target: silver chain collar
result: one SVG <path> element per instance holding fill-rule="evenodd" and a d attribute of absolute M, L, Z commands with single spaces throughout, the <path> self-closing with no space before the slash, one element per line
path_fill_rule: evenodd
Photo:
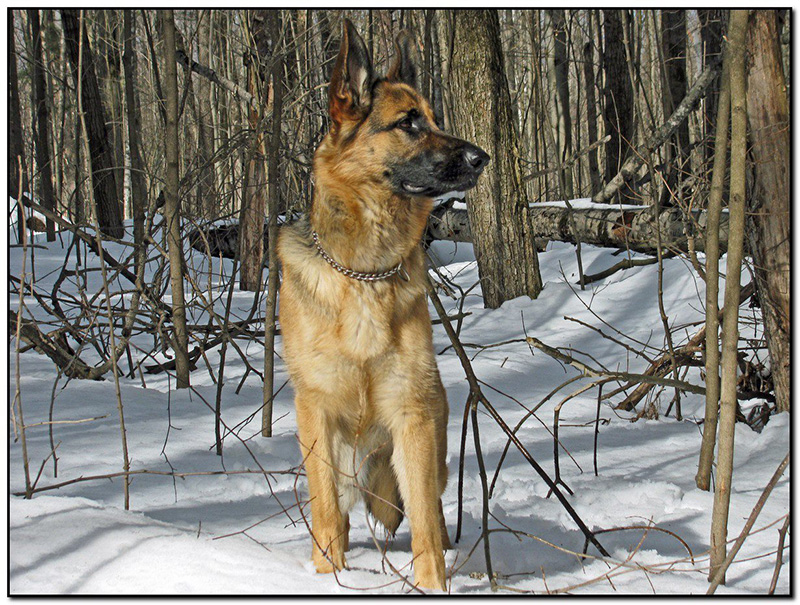
<path fill-rule="evenodd" d="M 319 241 L 319 237 L 316 231 L 312 231 L 312 237 L 317 249 L 324 260 L 336 270 L 346 276 L 356 280 L 367 282 L 373 282 L 388 279 L 397 273 L 405 281 L 409 281 L 409 276 L 402 266 L 402 261 L 397 265 L 391 269 L 380 273 L 372 273 L 360 272 L 344 267 L 332 258 L 322 247 Z"/>

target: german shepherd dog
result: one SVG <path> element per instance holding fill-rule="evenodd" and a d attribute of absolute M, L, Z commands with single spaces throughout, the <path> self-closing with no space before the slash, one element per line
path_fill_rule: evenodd
<path fill-rule="evenodd" d="M 371 60 L 364 43 L 351 22 L 345 21 L 341 46 L 329 86 L 330 131 L 317 149 L 314 160 L 315 191 L 309 217 L 282 228 L 277 246 L 283 273 L 280 295 L 280 316 L 286 360 L 294 389 L 301 450 L 307 474 L 311 501 L 312 558 L 319 573 L 343 569 L 348 548 L 349 510 L 362 497 L 370 513 L 393 535 L 406 513 L 410 522 L 416 586 L 445 590 L 444 550 L 450 547 L 440 499 L 446 484 L 446 432 L 448 405 L 433 353 L 431 322 L 426 301 L 427 271 L 420 243 L 435 196 L 451 191 L 472 188 L 490 158 L 482 149 L 439 130 L 428 102 L 415 90 L 414 43 L 405 32 L 396 39 L 396 57 L 384 78 L 374 78 Z"/>

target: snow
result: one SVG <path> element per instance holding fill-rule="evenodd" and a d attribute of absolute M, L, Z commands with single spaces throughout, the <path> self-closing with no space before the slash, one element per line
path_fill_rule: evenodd
<path fill-rule="evenodd" d="M 607 210 L 611 208 L 618 210 L 643 210 L 648 206 L 625 204 L 615 204 L 599 203 L 593 202 L 591 198 L 579 198 L 570 200 L 570 206 L 576 210 L 589 210 L 593 209 L 600 210 Z M 530 207 L 548 207 L 567 208 L 566 202 L 562 200 L 557 201 L 548 201 L 537 203 L 531 203 Z"/>
<path fill-rule="evenodd" d="M 132 471 L 178 472 L 187 476 L 135 474 L 130 484 L 130 510 L 124 510 L 121 478 L 82 481 L 26 498 L 9 496 L 9 569 L 11 594 L 398 594 L 410 590 L 390 568 L 408 575 L 411 553 L 408 523 L 402 524 L 383 561 L 362 507 L 351 513 L 349 569 L 335 575 L 317 575 L 311 565 L 306 481 L 297 471 L 300 464 L 291 388 L 281 390 L 275 401 L 274 438 L 258 437 L 262 386 L 258 377 L 249 373 L 239 355 L 228 348 L 222 396 L 222 420 L 236 432 L 226 437 L 223 458 L 214 454 L 214 407 L 220 347 L 207 353 L 214 379 L 201 358 L 191 378 L 193 389 L 177 391 L 166 373 L 119 379 Z M 519 533 L 491 533 L 492 563 L 500 584 L 516 591 L 564 591 L 580 594 L 702 594 L 707 590 L 706 567 L 713 494 L 697 490 L 694 481 L 701 437 L 702 396 L 682 396 L 683 422 L 663 415 L 673 393 L 661 393 L 659 419 L 631 421 L 635 414 L 613 409 L 608 400 L 601 406 L 596 477 L 592 466 L 597 389 L 592 388 L 565 403 L 561 412 L 559 460 L 562 478 L 575 493 L 566 497 L 591 530 L 609 530 L 596 536 L 612 556 L 611 561 L 578 558 L 585 539 L 568 514 L 525 460 L 511 446 L 496 482 L 490 503 L 492 529 L 512 528 Z M 567 317 L 586 322 L 638 349 L 646 342 L 649 355 L 666 346 L 657 304 L 657 266 L 633 268 L 579 290 L 574 246 L 553 242 L 539 257 L 545 289 L 536 301 L 518 297 L 495 310 L 484 309 L 471 245 L 435 242 L 432 250 L 438 269 L 466 291 L 461 337 L 488 398 L 511 427 L 576 372 L 521 341 L 485 349 L 477 347 L 531 335 L 596 367 L 642 372 L 648 362 Z M 47 358 L 27 350 L 19 354 L 20 386 L 32 480 L 42 468 L 37 487 L 122 471 L 119 419 L 112 376 L 103 381 L 65 381 Z M 790 418 L 785 414 L 772 417 L 760 434 L 738 423 L 728 539 L 736 538 L 774 469 L 789 449 Z M 717 594 L 765 594 L 772 578 L 780 524 L 789 509 L 790 473 L 788 469 L 772 494 L 743 547 Z M 472 551 L 481 534 L 481 488 L 470 435 L 465 456 L 462 540 L 445 556 L 453 594 L 491 594 L 481 544 Z M 678 346 L 695 332 L 703 315 L 704 285 L 684 259 L 664 260 L 665 309 L 673 325 L 684 327 L 676 336 Z M 437 357 L 451 407 L 448 437 L 450 479 L 442 501 L 451 537 L 455 536 L 461 415 L 469 388 L 457 357 L 450 348 Z M 522 425 L 517 435 L 534 458 L 553 476 L 553 407 L 588 381 L 579 380 L 563 388 Z M 49 293 L 65 261 L 69 238 L 50 243 L 37 234 L 26 264 L 29 278 L 34 253 L 37 288 Z M 188 265 L 219 311 L 224 308 L 232 262 L 215 259 L 210 270 L 202 256 L 187 247 Z M 483 454 L 491 482 L 507 440 L 500 429 L 482 409 L 479 415 Z M 24 491 L 22 448 L 9 423 L 9 490 Z M 583 246 L 584 272 L 593 273 L 619 262 L 612 250 Z M 247 317 L 254 295 L 233 290 L 232 320 Z M 255 369 L 263 367 L 263 349 L 256 342 L 236 341 Z M 86 421 L 53 425 L 59 472 L 55 478 L 47 425 L 52 400 L 54 421 Z M 13 400 L 16 384 L 16 340 L 9 339 L 9 401 Z M 791 555 L 786 549 L 777 593 L 788 594 Z M 23 249 L 9 249 L 9 271 L 17 277 L 21 272 Z M 434 346 L 437 353 L 450 345 L 442 326 L 435 325 Z M 41 320 L 47 315 L 31 296 L 25 296 L 27 310 Z M 287 380 L 284 362 L 276 358 L 276 386 Z M 109 242 L 105 247 L 117 259 L 131 250 Z M 458 312 L 460 301 L 442 295 L 448 313 Z M 88 274 L 90 293 L 99 289 L 99 271 Z M 699 370 L 693 367 L 685 379 L 701 385 Z M 189 322 L 202 325 L 209 317 L 196 311 Z M 743 326 L 742 338 L 752 338 L 755 327 Z M 97 361 L 86 348 L 80 353 L 89 364 Z M 133 343 L 149 351 L 146 335 Z M 129 290 L 129 284 L 114 280 L 112 288 Z M 8 303 L 17 311 L 18 295 L 13 292 Z M 750 318 L 756 311 L 742 306 L 742 313 Z M 74 251 L 65 264 L 74 267 Z M 374 533 L 382 547 L 382 529 Z"/>

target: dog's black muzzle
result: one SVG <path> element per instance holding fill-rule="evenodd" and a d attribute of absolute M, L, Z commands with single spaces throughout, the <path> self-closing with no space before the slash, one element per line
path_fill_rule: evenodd
<path fill-rule="evenodd" d="M 490 156 L 482 149 L 463 140 L 447 135 L 441 135 L 435 148 L 423 152 L 400 164 L 394 166 L 391 172 L 391 182 L 397 192 L 407 195 L 434 197 L 452 191 L 463 191 L 473 188 L 483 170 L 490 160 Z"/>

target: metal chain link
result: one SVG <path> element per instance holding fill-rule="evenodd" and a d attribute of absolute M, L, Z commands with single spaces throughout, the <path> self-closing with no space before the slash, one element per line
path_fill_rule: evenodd
<path fill-rule="evenodd" d="M 316 231 L 312 231 L 312 237 L 317 249 L 322 257 L 336 270 L 346 276 L 360 281 L 373 282 L 388 279 L 399 272 L 400 277 L 406 281 L 409 280 L 407 272 L 402 268 L 402 260 L 398 265 L 391 269 L 380 273 L 372 273 L 360 272 L 344 267 L 332 258 L 322 247 L 319 241 L 319 237 Z"/>

